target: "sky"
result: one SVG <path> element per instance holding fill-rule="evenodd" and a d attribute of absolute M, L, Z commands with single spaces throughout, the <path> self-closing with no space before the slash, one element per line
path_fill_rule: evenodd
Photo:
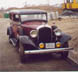
<path fill-rule="evenodd" d="M 28 6 L 33 5 L 37 5 L 44 4 L 48 4 L 49 3 L 51 5 L 63 3 L 63 0 L 0 0 L 0 8 L 4 7 L 3 8 L 15 7 L 19 7 L 19 8 L 24 6 L 26 3 Z"/>

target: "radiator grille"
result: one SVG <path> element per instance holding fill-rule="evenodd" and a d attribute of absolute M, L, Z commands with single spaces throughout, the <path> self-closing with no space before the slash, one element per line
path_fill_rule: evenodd
<path fill-rule="evenodd" d="M 51 34 L 51 29 L 46 27 L 39 29 L 38 35 L 39 43 L 43 42 L 44 43 L 51 42 L 51 38 L 52 34 L 51 36 L 52 32 Z"/>

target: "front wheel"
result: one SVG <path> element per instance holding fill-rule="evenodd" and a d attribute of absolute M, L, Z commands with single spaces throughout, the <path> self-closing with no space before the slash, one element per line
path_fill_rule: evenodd
<path fill-rule="evenodd" d="M 68 57 L 68 53 L 69 53 L 67 50 L 66 52 L 62 52 L 61 55 L 63 59 L 64 57 L 64 59 Z"/>
<path fill-rule="evenodd" d="M 24 54 L 25 49 L 26 51 L 25 47 L 28 47 L 26 46 L 19 41 L 19 48 L 18 49 L 20 57 L 20 61 L 23 63 L 26 63 L 24 62 L 28 61 L 29 57 L 29 55 Z"/>
<path fill-rule="evenodd" d="M 68 57 L 69 51 L 65 51 L 67 52 L 61 52 L 61 57 L 65 59 L 66 58 Z M 66 43 L 64 43 L 63 47 L 66 48 L 70 47 L 69 46 L 67 41 Z"/>
<path fill-rule="evenodd" d="M 26 61 L 25 60 L 24 48 L 23 44 L 20 42 L 19 43 L 19 51 L 20 59 L 22 63 Z"/>

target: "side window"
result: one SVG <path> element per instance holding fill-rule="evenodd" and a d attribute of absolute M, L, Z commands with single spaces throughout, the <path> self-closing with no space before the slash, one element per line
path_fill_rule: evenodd
<path fill-rule="evenodd" d="M 13 16 L 13 20 L 17 22 L 21 19 L 20 18 L 18 14 L 14 14 Z"/>

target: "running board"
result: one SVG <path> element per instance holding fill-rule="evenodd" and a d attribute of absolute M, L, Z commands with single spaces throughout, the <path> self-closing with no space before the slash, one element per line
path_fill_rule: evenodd
<path fill-rule="evenodd" d="M 11 38 L 10 40 L 13 46 L 15 47 L 16 45 L 17 40 L 15 38 Z"/>

